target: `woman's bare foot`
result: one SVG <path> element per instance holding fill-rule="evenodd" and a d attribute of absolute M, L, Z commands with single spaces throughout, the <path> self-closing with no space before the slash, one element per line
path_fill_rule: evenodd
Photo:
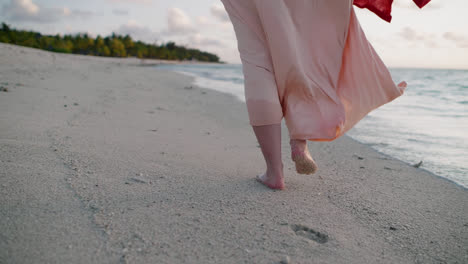
<path fill-rule="evenodd" d="M 317 166 L 315 162 L 309 153 L 306 140 L 290 139 L 291 151 L 291 159 L 295 162 L 296 168 L 297 173 L 302 174 L 312 174 L 316 172 Z"/>
<path fill-rule="evenodd" d="M 403 81 L 399 83 L 398 86 L 398 87 L 403 89 L 407 87 L 407 83 L 404 81 Z"/>
<path fill-rule="evenodd" d="M 285 187 L 284 181 L 284 177 L 281 172 L 280 174 L 270 174 L 268 170 L 264 174 L 256 176 L 256 180 L 261 183 L 272 189 L 276 189 L 283 190 Z"/>

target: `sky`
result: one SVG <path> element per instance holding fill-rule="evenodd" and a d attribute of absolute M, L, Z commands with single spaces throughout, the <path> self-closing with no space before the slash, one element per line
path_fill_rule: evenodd
<path fill-rule="evenodd" d="M 87 33 L 94 37 L 98 35 L 105 36 L 114 32 L 118 34 L 129 34 L 134 39 L 159 44 L 173 40 L 178 44 L 218 54 L 222 61 L 230 63 L 240 63 L 235 34 L 231 23 L 220 0 L 43 0 L 0 0 L 0 22 L 4 22 L 17 29 L 33 30 L 46 34 L 64 34 Z M 468 8 L 468 0 L 433 0 L 421 10 L 410 0 L 395 0 L 392 13 L 393 18 L 391 23 L 387 23 L 369 11 L 354 7 L 362 27 L 367 37 L 387 66 L 392 67 L 443 68 L 458 69 L 468 69 Z"/>

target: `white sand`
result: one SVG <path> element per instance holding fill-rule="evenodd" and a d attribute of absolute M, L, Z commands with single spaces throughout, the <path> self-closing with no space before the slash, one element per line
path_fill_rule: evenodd
<path fill-rule="evenodd" d="M 7 87 L 8 92 L 0 92 L 0 263 L 277 263 L 281 261 L 293 263 L 468 263 L 468 192 L 453 183 L 380 154 L 346 136 L 331 143 L 311 143 L 309 147 L 320 171 L 314 176 L 295 175 L 289 156 L 287 130 L 283 128 L 283 149 L 287 190 L 271 191 L 255 181 L 254 175 L 262 172 L 264 162 L 247 118 L 245 106 L 232 96 L 198 87 L 184 89 L 192 82 L 189 77 L 148 67 L 138 67 L 139 61 L 134 59 L 101 58 L 59 54 L 4 44 L 0 44 L 0 86 Z"/>

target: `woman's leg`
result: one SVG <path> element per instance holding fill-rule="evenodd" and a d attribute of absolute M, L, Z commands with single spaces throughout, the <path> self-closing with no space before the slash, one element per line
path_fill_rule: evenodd
<path fill-rule="evenodd" d="M 316 172 L 317 166 L 310 154 L 308 148 L 306 140 L 298 139 L 290 139 L 291 153 L 291 159 L 295 162 L 296 168 L 297 173 L 302 174 L 312 174 Z"/>
<path fill-rule="evenodd" d="M 269 187 L 273 189 L 284 189 L 284 183 L 283 166 L 281 154 L 281 124 L 272 124 L 274 125 L 252 126 L 255 134 L 260 145 L 266 164 L 267 168 L 265 173 L 261 175 L 257 176 L 257 180 Z"/>

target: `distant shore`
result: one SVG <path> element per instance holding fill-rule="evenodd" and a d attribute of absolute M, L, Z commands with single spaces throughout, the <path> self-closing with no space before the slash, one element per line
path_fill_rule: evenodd
<path fill-rule="evenodd" d="M 62 36 L 61 34 L 51 35 L 44 35 L 38 32 L 27 30 L 18 30 L 3 22 L 0 27 L 0 43 L 5 43 L 40 49 L 42 50 L 66 54 L 88 55 L 123 58 L 132 57 L 146 59 L 156 59 L 177 60 L 181 61 L 186 60 L 192 60 L 210 62 L 220 62 L 219 57 L 215 54 L 182 45 L 178 45 L 172 41 L 159 44 L 148 44 L 138 40 L 133 40 L 129 34 L 124 36 L 113 33 L 108 36 L 97 35 L 95 38 L 86 33 L 67 34 Z"/>
<path fill-rule="evenodd" d="M 331 143 L 308 143 L 312 154 L 320 167 L 316 176 L 297 175 L 289 156 L 287 129 L 283 126 L 283 157 L 286 180 L 286 191 L 271 191 L 255 181 L 254 177 L 264 169 L 264 162 L 248 120 L 245 106 L 233 96 L 193 85 L 190 77 L 152 67 L 138 67 L 172 62 L 157 60 L 123 59 L 52 53 L 40 50 L 0 43 L 0 171 L 0 263 L 361 263 L 468 263 L 468 191 L 441 178 L 379 153 L 345 136 Z"/>

